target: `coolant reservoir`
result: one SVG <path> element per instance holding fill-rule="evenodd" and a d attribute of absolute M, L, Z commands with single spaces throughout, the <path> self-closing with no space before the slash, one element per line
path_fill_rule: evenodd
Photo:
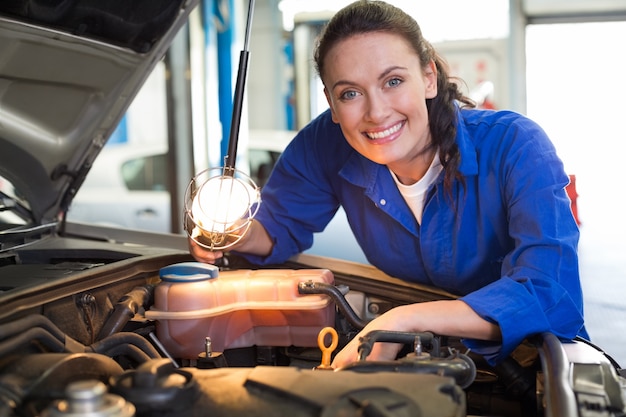
<path fill-rule="evenodd" d="M 157 336 L 171 355 L 177 358 L 194 359 L 204 350 L 206 336 L 210 337 L 213 351 L 257 345 L 282 346 L 316 347 L 318 333 L 322 328 L 334 325 L 335 309 L 329 297 L 325 295 L 299 295 L 298 283 L 309 281 L 334 284 L 334 275 L 327 269 L 275 269 L 220 271 L 213 265 L 196 262 L 173 264 L 160 270 L 161 283 L 155 288 L 154 305 L 146 314 L 146 318 L 156 320 Z"/>

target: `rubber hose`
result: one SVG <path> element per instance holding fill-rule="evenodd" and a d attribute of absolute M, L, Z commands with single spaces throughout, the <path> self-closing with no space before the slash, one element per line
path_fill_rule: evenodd
<path fill-rule="evenodd" d="M 128 332 L 123 332 L 121 333 L 117 333 L 99 341 L 89 346 L 88 350 L 98 353 L 103 353 L 103 354 L 120 345 L 127 344 L 134 345 L 136 346 L 149 356 L 153 358 L 161 358 L 161 356 L 152 344 L 151 344 L 143 337 L 134 333 Z"/>
<path fill-rule="evenodd" d="M 148 285 L 136 287 L 121 298 L 115 306 L 112 314 L 106 321 L 100 331 L 97 340 L 101 340 L 122 330 L 131 318 L 132 319 L 142 306 L 147 308 L 151 302 L 153 294 L 154 285 Z"/>
<path fill-rule="evenodd" d="M 367 325 L 368 321 L 363 320 L 356 314 L 339 289 L 334 285 L 310 281 L 305 282 L 301 282 L 298 287 L 299 294 L 321 294 L 330 296 L 351 325 L 360 330 L 362 329 Z"/>

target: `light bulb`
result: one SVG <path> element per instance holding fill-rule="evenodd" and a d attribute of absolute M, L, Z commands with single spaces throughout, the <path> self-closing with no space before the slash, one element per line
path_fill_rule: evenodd
<path fill-rule="evenodd" d="M 241 174 L 237 177 L 225 175 L 209 176 L 210 170 L 202 173 L 193 179 L 187 191 L 185 228 L 191 238 L 203 246 L 213 249 L 224 249 L 234 244 L 245 234 L 258 207 L 259 197 L 259 190 L 250 178 Z"/>
<path fill-rule="evenodd" d="M 206 230 L 218 232 L 222 232 L 233 226 L 239 220 L 245 217 L 252 203 L 255 199 L 255 190 L 247 184 L 237 179 L 225 176 L 212 178 L 199 188 L 192 205 L 192 213 L 193 217 L 200 226 Z"/>

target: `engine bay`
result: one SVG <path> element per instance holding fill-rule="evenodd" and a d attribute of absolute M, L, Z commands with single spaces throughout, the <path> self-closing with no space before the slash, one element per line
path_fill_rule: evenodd
<path fill-rule="evenodd" d="M 119 247 L 108 242 L 93 242 L 87 250 L 79 240 L 52 237 L 4 255 L 0 269 L 0 416 L 270 416 L 491 416 L 624 415 L 624 385 L 619 366 L 595 346 L 581 341 L 562 343 L 546 334 L 521 345 L 508 360 L 494 367 L 464 347 L 460 340 L 429 333 L 374 332 L 361 339 L 359 354 L 354 363 L 341 369 L 330 368 L 331 356 L 349 341 L 374 317 L 399 304 L 445 298 L 449 295 L 382 276 L 362 265 L 342 264 L 320 257 L 300 257 L 283 265 L 260 269 L 230 255 L 219 268 L 191 261 L 187 252 L 132 246 Z M 403 348 L 395 361 L 365 360 L 376 342 L 401 343 Z"/>

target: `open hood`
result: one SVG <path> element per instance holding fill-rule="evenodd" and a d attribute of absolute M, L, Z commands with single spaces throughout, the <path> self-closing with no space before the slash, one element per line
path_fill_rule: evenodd
<path fill-rule="evenodd" d="M 93 162 L 155 65 L 161 60 L 179 29 L 184 25 L 190 12 L 199 0 L 2 0 L 0 4 L 0 187 L 2 212 L 17 211 L 28 225 L 56 222 L 60 214 L 67 208 Z"/>

